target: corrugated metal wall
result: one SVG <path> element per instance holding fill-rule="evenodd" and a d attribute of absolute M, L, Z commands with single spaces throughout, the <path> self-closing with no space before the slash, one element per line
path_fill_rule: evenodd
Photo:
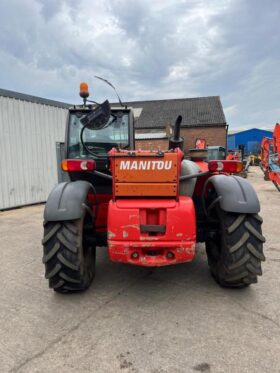
<path fill-rule="evenodd" d="M 228 149 L 237 149 L 239 144 L 240 146 L 241 144 L 245 145 L 245 152 L 251 153 L 255 153 L 256 154 L 260 152 L 260 148 L 262 139 L 264 136 L 267 137 L 272 137 L 272 132 L 270 131 L 255 128 L 243 131 L 233 134 L 228 135 Z"/>
<path fill-rule="evenodd" d="M 51 189 L 57 182 L 56 143 L 64 141 L 66 117 L 67 115 L 67 110 L 62 108 L 30 102 L 13 98 L 5 97 L 0 96 L 0 209 L 15 207 L 45 201 Z"/>
<path fill-rule="evenodd" d="M 232 135 L 228 135 L 227 140 L 227 148 L 228 150 L 232 150 L 235 149 L 235 136 L 233 133 Z"/>

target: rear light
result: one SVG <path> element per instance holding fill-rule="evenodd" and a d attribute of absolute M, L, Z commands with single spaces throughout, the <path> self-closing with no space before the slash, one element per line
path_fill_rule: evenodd
<path fill-rule="evenodd" d="M 243 170 L 243 166 L 242 162 L 238 161 L 230 160 L 213 160 L 208 162 L 208 168 L 210 172 L 224 172 L 235 173 L 239 173 Z"/>
<path fill-rule="evenodd" d="M 95 162 L 94 160 L 90 160 L 72 159 L 64 159 L 61 163 L 61 169 L 64 171 L 94 171 L 95 169 Z"/>

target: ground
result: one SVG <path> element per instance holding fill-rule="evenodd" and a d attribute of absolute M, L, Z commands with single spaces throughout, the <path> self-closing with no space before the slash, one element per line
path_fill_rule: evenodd
<path fill-rule="evenodd" d="M 220 288 L 209 274 L 203 245 L 198 245 L 198 253 L 194 262 L 157 269 L 150 269 L 110 263 L 104 248 L 99 248 L 97 260 L 97 275 L 90 289 L 83 294 L 59 295 L 50 290 L 44 277 L 44 269 L 41 259 L 42 218 L 43 206 L 35 206 L 0 213 L 0 250 L 1 264 L 0 281 L 2 285 L 0 308 L 0 372 L 123 372 L 171 373 L 188 372 L 280 372 L 280 283 L 279 269 L 280 257 L 279 230 L 280 194 L 271 182 L 264 181 L 260 169 L 253 167 L 248 179 L 254 186 L 260 199 L 262 208 L 261 214 L 264 220 L 263 231 L 266 238 L 265 251 L 266 261 L 263 265 L 263 275 L 257 284 L 242 290 L 228 290 Z"/>

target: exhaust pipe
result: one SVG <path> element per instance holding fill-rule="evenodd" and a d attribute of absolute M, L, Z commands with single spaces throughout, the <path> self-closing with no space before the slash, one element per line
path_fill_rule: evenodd
<path fill-rule="evenodd" d="M 182 120 L 182 116 L 180 115 L 179 115 L 176 120 L 174 127 L 174 136 L 170 137 L 169 140 L 169 149 L 174 149 L 178 147 L 179 148 L 183 151 L 184 140 L 181 136 L 180 138 L 180 128 Z"/>

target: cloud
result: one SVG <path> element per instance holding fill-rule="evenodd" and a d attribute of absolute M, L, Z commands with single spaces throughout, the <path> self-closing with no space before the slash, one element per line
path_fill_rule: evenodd
<path fill-rule="evenodd" d="M 259 125 L 264 126 L 278 120 L 279 110 L 278 98 L 280 81 L 279 60 L 279 36 L 277 24 L 279 17 L 279 1 L 271 0 L 268 8 L 259 0 L 248 2 L 237 0 L 131 0 L 82 0 L 78 1 L 30 0 L 11 0 L 0 2 L 0 54 L 1 66 L 0 87 L 69 102 L 77 102 L 79 81 L 89 81 L 95 99 L 100 101 L 106 97 L 115 102 L 114 92 L 101 82 L 94 80 L 93 75 L 99 75 L 111 80 L 124 100 L 154 99 L 220 95 L 228 123 L 233 126 Z"/>
<path fill-rule="evenodd" d="M 237 105 L 231 105 L 233 106 L 226 107 L 224 108 L 224 112 L 226 116 L 229 115 L 234 115 L 238 114 L 239 110 L 238 112 L 238 108 Z"/>

